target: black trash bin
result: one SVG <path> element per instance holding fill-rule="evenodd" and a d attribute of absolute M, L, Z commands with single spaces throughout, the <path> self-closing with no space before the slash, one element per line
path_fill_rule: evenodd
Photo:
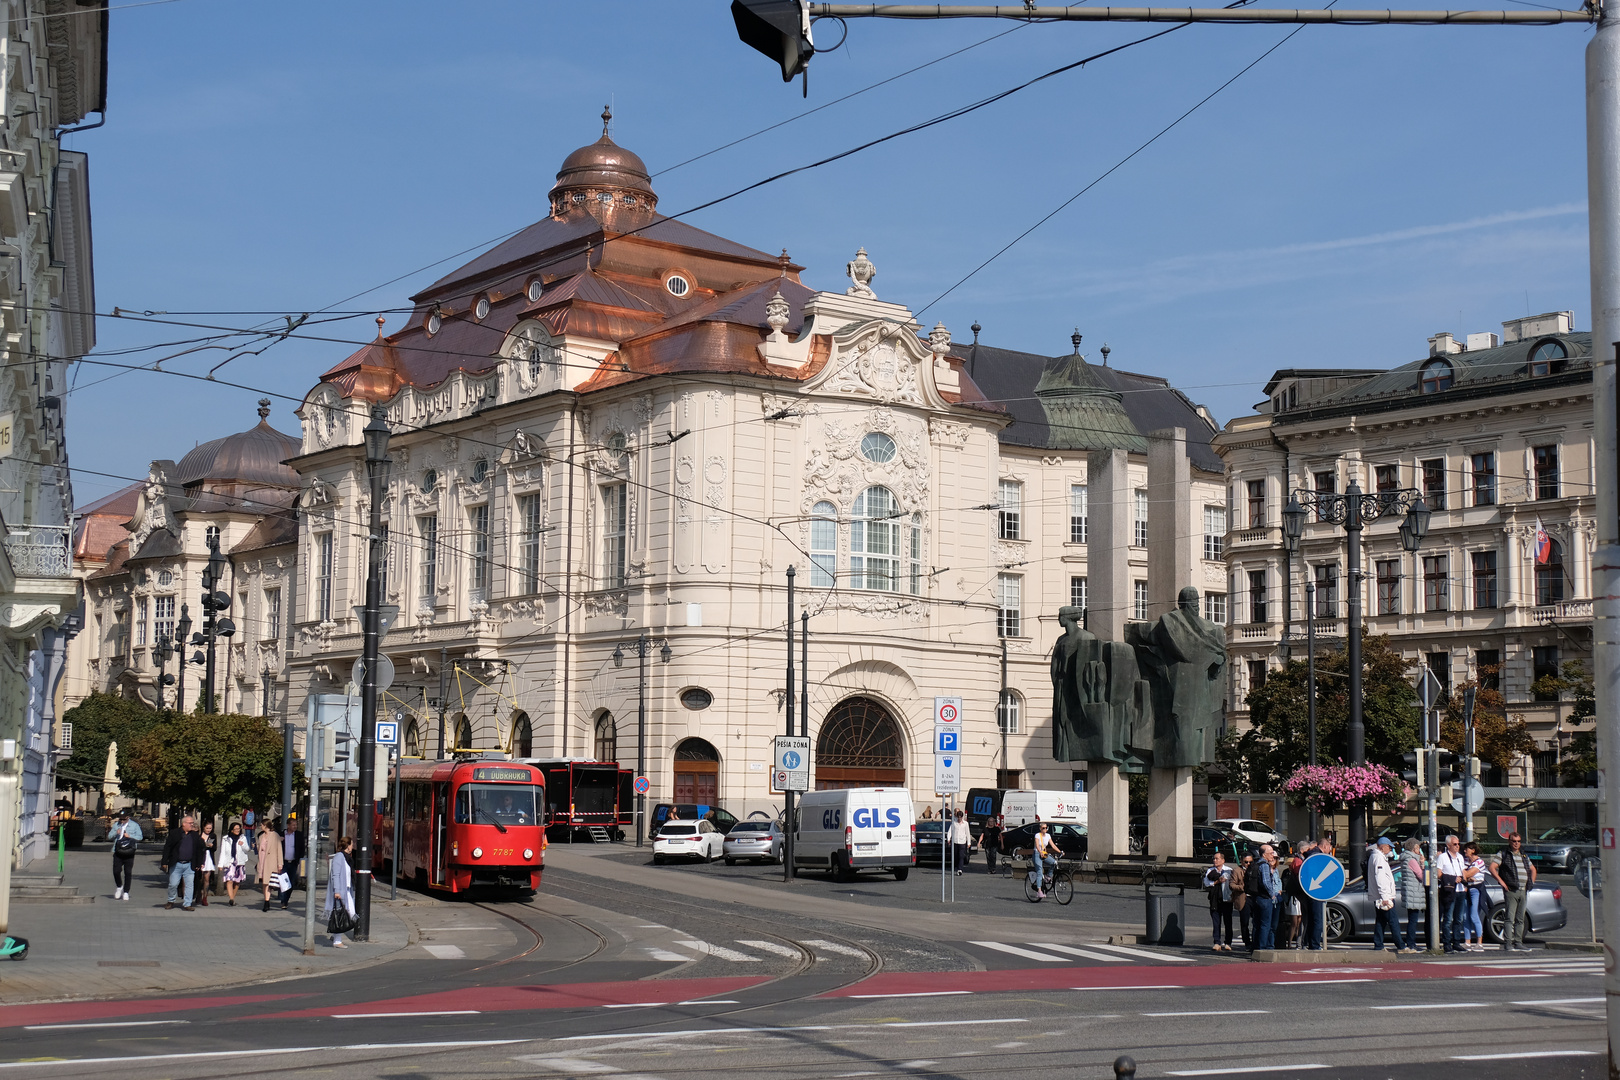
<path fill-rule="evenodd" d="M 1163 886 L 1149 884 L 1144 887 L 1146 903 L 1146 932 L 1144 944 L 1173 945 L 1185 945 L 1185 885 Z"/>

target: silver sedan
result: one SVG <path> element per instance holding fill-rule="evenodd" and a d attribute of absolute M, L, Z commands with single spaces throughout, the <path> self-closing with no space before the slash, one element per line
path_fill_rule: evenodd
<path fill-rule="evenodd" d="M 783 834 L 777 821 L 745 820 L 737 823 L 725 837 L 723 854 L 726 865 L 732 866 L 739 860 L 749 860 L 775 863 L 781 861 L 783 846 Z"/>
<path fill-rule="evenodd" d="M 1327 943 L 1336 944 L 1354 938 L 1371 938 L 1376 914 L 1367 893 L 1364 879 L 1357 879 L 1347 885 L 1339 897 L 1326 902 L 1325 919 L 1325 936 Z M 1527 931 L 1539 934 L 1565 927 L 1569 914 L 1561 903 L 1562 890 L 1552 884 L 1537 882 L 1531 889 L 1526 907 Z M 1491 878 L 1485 884 L 1485 897 L 1489 902 L 1489 916 L 1484 920 L 1487 940 L 1501 943 L 1505 929 L 1505 907 L 1501 887 Z M 1398 903 L 1395 912 L 1398 924 L 1404 928 L 1406 921 L 1406 908 Z M 1421 931 L 1426 940 L 1427 922 L 1425 918 Z"/>

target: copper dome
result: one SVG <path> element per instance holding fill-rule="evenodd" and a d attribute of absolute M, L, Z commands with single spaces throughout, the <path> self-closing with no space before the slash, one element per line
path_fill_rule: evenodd
<path fill-rule="evenodd" d="M 282 462 L 300 453 L 300 439 L 276 430 L 268 424 L 269 399 L 261 399 L 259 406 L 260 423 L 251 429 L 199 445 L 184 456 L 175 468 L 172 481 L 187 489 L 201 484 L 209 488 L 232 484 L 247 488 L 275 487 L 297 489 L 300 485 L 299 474 Z"/>
<path fill-rule="evenodd" d="M 649 172 L 639 156 L 613 142 L 608 130 L 612 112 L 605 109 L 602 116 L 605 127 L 599 140 L 574 151 L 565 159 L 550 193 L 554 214 L 561 214 L 574 202 L 584 202 L 585 199 L 571 197 L 576 193 L 592 200 L 604 193 L 639 196 L 636 201 L 643 210 L 650 210 L 656 205 L 657 197 L 651 185 Z"/>

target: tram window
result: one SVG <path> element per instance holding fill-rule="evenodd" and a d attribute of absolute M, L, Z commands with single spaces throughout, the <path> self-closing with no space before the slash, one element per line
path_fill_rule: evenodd
<path fill-rule="evenodd" d="M 404 788 L 404 816 L 406 820 L 417 821 L 427 820 L 428 815 L 429 787 L 425 784 L 406 784 Z"/>
<path fill-rule="evenodd" d="M 456 822 L 464 824 L 530 825 L 536 823 L 536 787 L 532 785 L 504 784 L 465 784 L 458 790 L 456 802 Z"/>

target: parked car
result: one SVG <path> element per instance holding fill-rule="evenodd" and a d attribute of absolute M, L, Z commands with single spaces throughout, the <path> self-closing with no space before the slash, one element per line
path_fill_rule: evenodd
<path fill-rule="evenodd" d="M 1088 837 L 1086 827 L 1063 823 L 1048 823 L 1049 832 L 1060 851 L 1059 861 L 1084 859 L 1088 848 Z M 1032 822 L 1004 832 L 1002 838 L 1002 853 L 1008 856 L 1015 854 L 1017 850 L 1034 847 L 1034 839 L 1040 823 Z"/>
<path fill-rule="evenodd" d="M 1284 841 L 1284 837 L 1272 827 L 1260 821 L 1251 819 L 1217 819 L 1207 822 L 1210 827 L 1235 832 L 1256 843 L 1270 843 L 1275 845 Z"/>
<path fill-rule="evenodd" d="M 773 820 L 748 820 L 737 822 L 725 836 L 723 844 L 723 852 L 726 865 L 731 866 L 741 859 L 766 862 L 780 862 L 783 850 L 783 834 L 779 824 Z"/>
<path fill-rule="evenodd" d="M 1348 884 L 1338 898 L 1326 902 L 1325 919 L 1325 938 L 1328 943 L 1338 943 L 1355 938 L 1370 938 L 1375 924 L 1375 911 L 1367 895 L 1365 878 L 1358 878 Z M 1569 914 L 1562 904 L 1562 888 L 1538 881 L 1532 888 L 1526 904 L 1528 932 L 1543 933 L 1565 927 Z M 1490 906 L 1485 928 L 1488 940 L 1501 942 L 1505 926 L 1505 907 L 1501 887 L 1491 878 L 1484 888 Z M 1398 925 L 1405 926 L 1406 910 L 1398 901 L 1395 913 Z M 1427 922 L 1425 918 L 1423 934 L 1427 935 Z"/>
<path fill-rule="evenodd" d="M 1540 873 L 1566 873 L 1578 876 L 1585 861 L 1598 857 L 1597 826 L 1577 824 L 1552 827 L 1534 839 L 1522 845 L 1522 851 Z"/>
<path fill-rule="evenodd" d="M 1193 853 L 1195 858 L 1210 859 L 1217 851 L 1224 855 L 1228 864 L 1234 864 L 1240 860 L 1242 854 L 1249 850 L 1250 841 L 1238 833 L 1209 826 L 1193 826 Z"/>
<path fill-rule="evenodd" d="M 916 822 L 916 849 L 917 865 L 942 865 L 943 839 L 945 826 L 943 822 L 938 820 L 929 820 Z"/>
<path fill-rule="evenodd" d="M 661 864 L 670 859 L 695 858 L 707 862 L 712 861 L 723 853 L 725 836 L 709 820 L 702 819 L 694 821 L 675 820 L 664 824 L 654 839 L 654 864 Z"/>
<path fill-rule="evenodd" d="M 703 804 L 660 803 L 653 807 L 650 817 L 652 830 L 660 829 L 667 820 L 671 820 L 671 811 L 675 813 L 676 819 L 689 822 L 704 819 L 710 820 L 714 827 L 723 834 L 728 833 L 738 820 L 734 815 L 719 807 Z"/>

